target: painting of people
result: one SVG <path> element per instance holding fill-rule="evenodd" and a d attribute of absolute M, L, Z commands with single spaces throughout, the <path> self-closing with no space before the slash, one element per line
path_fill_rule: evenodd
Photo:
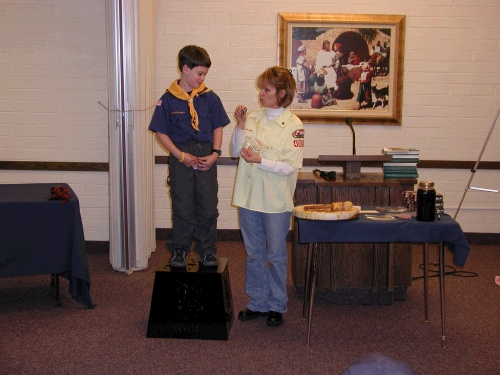
<path fill-rule="evenodd" d="M 354 16 L 344 17 L 336 15 L 329 19 L 328 15 L 280 13 L 280 63 L 290 69 L 297 82 L 297 94 L 291 108 L 301 119 L 326 119 L 349 116 L 362 119 L 368 123 L 397 124 L 401 117 L 402 83 L 402 26 L 404 26 L 404 16 L 394 16 L 388 20 L 384 16 L 380 19 L 376 16 Z"/>

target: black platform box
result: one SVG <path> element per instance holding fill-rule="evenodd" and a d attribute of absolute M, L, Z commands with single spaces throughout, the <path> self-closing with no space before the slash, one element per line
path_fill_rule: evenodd
<path fill-rule="evenodd" d="M 171 268 L 169 259 L 165 258 L 160 263 L 155 276 L 147 334 L 147 338 L 171 338 L 217 340 L 228 340 L 229 334 L 234 318 L 227 258 L 220 258 L 218 267 L 207 268 L 199 264 L 197 258 L 188 258 L 186 268 L 182 269 Z"/>

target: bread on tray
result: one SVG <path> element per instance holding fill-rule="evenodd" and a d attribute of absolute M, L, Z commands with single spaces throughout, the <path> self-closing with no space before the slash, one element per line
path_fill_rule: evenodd
<path fill-rule="evenodd" d="M 352 210 L 353 206 L 353 203 L 349 201 L 346 201 L 342 202 L 333 202 L 330 204 L 326 204 L 308 205 L 304 206 L 304 211 L 328 212 L 341 211 L 348 211 Z"/>

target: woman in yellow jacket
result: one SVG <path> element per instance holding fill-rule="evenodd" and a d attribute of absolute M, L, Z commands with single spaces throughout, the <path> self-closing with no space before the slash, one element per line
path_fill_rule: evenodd
<path fill-rule="evenodd" d="M 293 198 L 299 169 L 302 165 L 304 141 L 304 131 L 302 123 L 298 117 L 292 114 L 289 107 L 293 100 L 296 88 L 296 84 L 291 72 L 284 68 L 275 66 L 267 69 L 255 80 L 259 89 L 259 98 L 262 108 L 248 113 L 243 105 L 236 106 L 235 115 L 237 122 L 231 141 L 231 152 L 234 157 L 240 157 L 232 203 L 238 207 L 240 226 L 247 254 L 246 269 L 246 292 L 250 299 L 246 308 L 239 313 L 238 318 L 243 321 L 253 320 L 260 316 L 267 316 L 267 326 L 280 326 L 283 322 L 282 314 L 286 312 L 287 296 L 286 283 L 288 255 L 286 245 L 286 238 L 290 228 L 290 220 L 294 205 Z"/>

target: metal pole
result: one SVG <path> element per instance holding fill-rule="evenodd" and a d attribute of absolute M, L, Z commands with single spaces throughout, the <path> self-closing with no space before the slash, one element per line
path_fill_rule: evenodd
<path fill-rule="evenodd" d="M 440 297 L 441 313 L 442 343 L 442 348 L 446 348 L 445 337 L 445 283 L 444 260 L 444 243 L 439 241 L 439 266 L 440 288 Z"/>
<path fill-rule="evenodd" d="M 423 251 L 424 259 L 424 322 L 428 322 L 429 321 L 428 316 L 428 265 L 429 249 L 429 245 L 428 243 L 424 243 Z"/>
<path fill-rule="evenodd" d="M 311 279 L 312 259 L 313 249 L 314 243 L 309 243 L 307 253 L 306 274 L 304 294 L 303 309 L 302 321 L 306 321 L 308 315 L 307 310 L 308 304 L 309 306 L 310 290 Z"/>
<path fill-rule="evenodd" d="M 309 310 L 307 320 L 307 341 L 306 346 L 310 347 L 310 338 L 312 322 L 312 315 L 314 302 L 315 292 L 315 288 L 317 272 L 317 265 L 316 263 L 317 259 L 317 255 L 318 243 L 314 243 L 314 249 L 312 259 L 312 279 L 310 289 L 310 293 Z"/>
<path fill-rule="evenodd" d="M 463 202 L 466 194 L 469 188 L 473 178 L 481 159 L 487 144 L 500 114 L 500 106 L 495 117 L 492 123 L 491 127 L 487 136 L 484 143 L 478 158 L 472 170 L 471 169 L 471 174 L 458 207 L 456 212 L 455 213 L 454 218 L 455 220 L 457 216 Z"/>

